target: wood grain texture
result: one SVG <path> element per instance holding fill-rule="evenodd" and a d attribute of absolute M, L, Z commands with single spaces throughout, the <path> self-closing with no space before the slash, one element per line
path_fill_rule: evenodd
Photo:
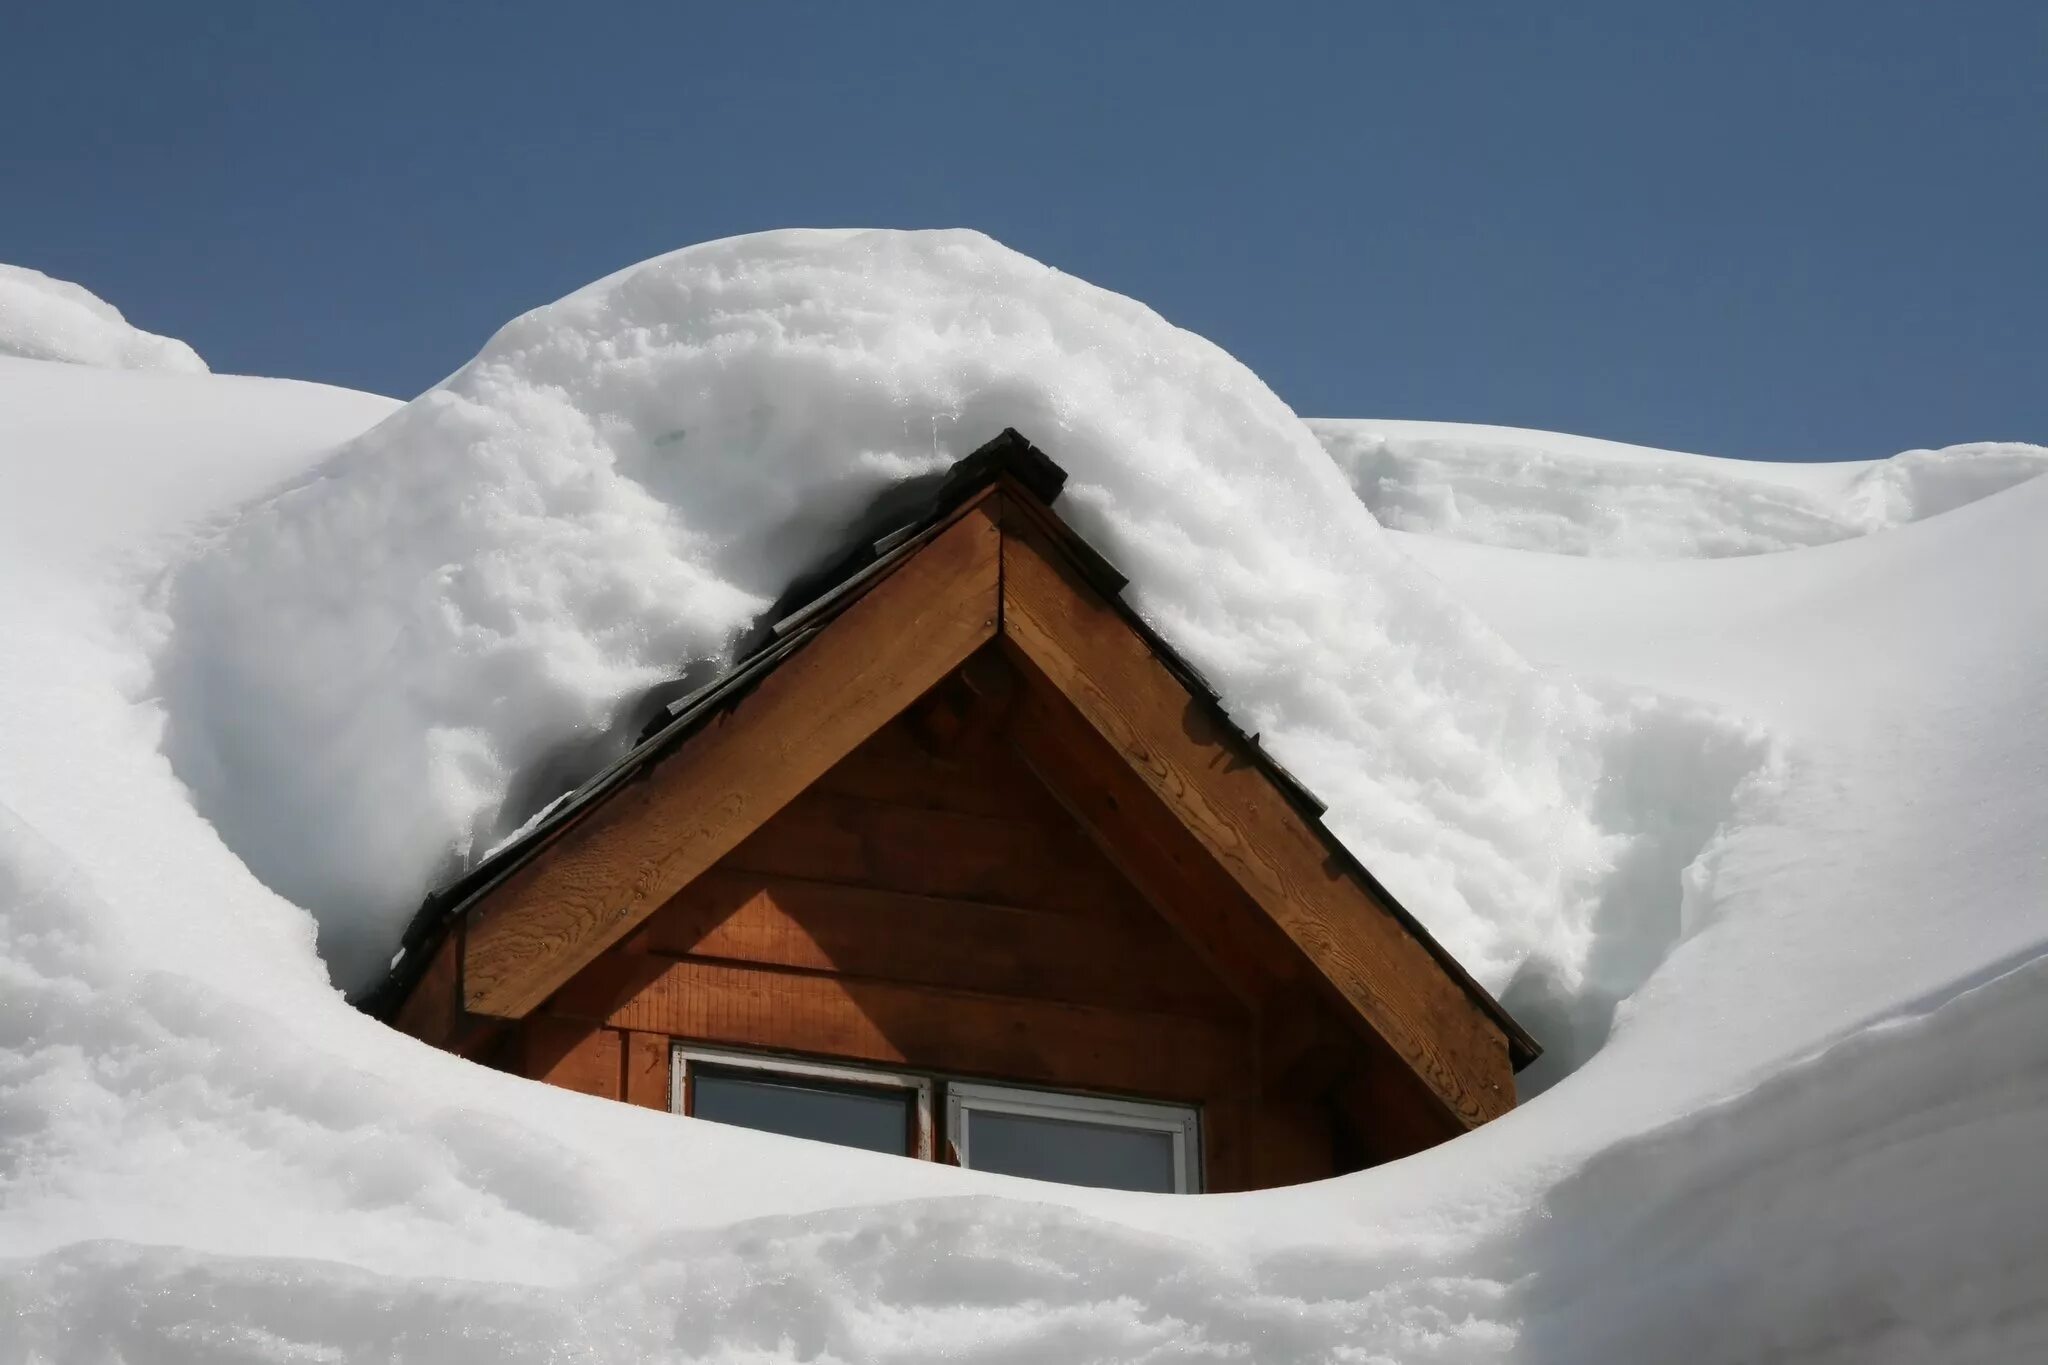
<path fill-rule="evenodd" d="M 665 1111 L 671 1109 L 671 1044 L 667 1036 L 639 1031 L 624 1033 L 624 1070 L 623 1097 L 628 1103 Z"/>
<path fill-rule="evenodd" d="M 1206 1105 L 1202 1119 L 1205 1165 L 1205 1191 L 1215 1193 L 1271 1188 L 1325 1179 L 1345 1169 L 1336 1152 L 1336 1127 L 1328 1105 L 1320 1102 L 1275 1103 L 1234 1098 Z"/>
<path fill-rule="evenodd" d="M 694 882 L 647 922 L 644 941 L 650 952 L 813 970 L 1001 995 L 1209 1018 L 1249 1029 L 1248 1013 L 1164 923 L 1128 924 L 1010 907 L 747 872 L 721 866 Z"/>
<path fill-rule="evenodd" d="M 1309 989 L 1308 967 L 1300 951 L 1158 800 L 1145 784 L 1029 660 L 1020 654 L 1016 662 L 1023 679 L 1012 714 L 1010 738 L 1029 766 L 1093 838 L 1099 850 L 1247 1006 L 1258 1008 L 1277 994 L 1302 994 Z"/>
<path fill-rule="evenodd" d="M 1467 1128 L 1512 1108 L 1514 1092 L 1505 1036 L 1402 923 L 1334 860 L 1323 841 L 1263 773 L 1250 753 L 1195 700 L 1116 611 L 1083 583 L 1028 509 L 1011 497 L 1004 506 L 1003 636 L 1064 695 L 1235 881 L 1293 941 L 1359 1020 L 1420 1075 L 1435 1098 Z"/>
<path fill-rule="evenodd" d="M 451 1049 L 461 1017 L 459 933 L 449 933 L 438 946 L 428 966 L 392 1018 L 392 1023 L 398 1030 L 438 1048 Z"/>
<path fill-rule="evenodd" d="M 504 1070 L 500 1054 L 506 1041 L 507 1021 L 470 1014 L 461 1007 L 460 984 L 462 924 L 457 923 L 435 948 L 426 968 L 392 1018 L 393 1027 L 431 1045 Z"/>
<path fill-rule="evenodd" d="M 563 1088 L 610 1099 L 622 1099 L 623 1061 L 623 1035 L 616 1029 L 592 1025 L 588 1022 L 538 1015 L 521 1023 L 522 1071 L 525 1076 Z"/>
<path fill-rule="evenodd" d="M 1074 915 L 1114 919 L 1129 915 L 1130 892 L 1084 834 L 1062 815 L 1056 823 L 1024 813 L 974 814 L 885 803 L 814 789 L 799 796 L 730 854 L 724 865 L 735 869 L 906 893 L 986 902 Z M 1019 780 L 1037 785 L 1027 774 Z"/>
<path fill-rule="evenodd" d="M 1009 750 L 999 733 L 980 733 L 939 753 L 920 736 L 906 714 L 882 728 L 819 779 L 812 790 L 871 803 L 1046 824 L 1065 817 Z M 987 656 L 986 647 L 975 658 Z"/>
<path fill-rule="evenodd" d="M 1250 1047 L 1242 1031 L 1199 1020 L 808 973 L 682 959 L 673 963 L 608 1015 L 609 1025 L 706 1043 L 777 1050 L 977 1076 L 1182 1101 L 1241 1092 L 1255 1080 Z"/>
<path fill-rule="evenodd" d="M 499 887 L 470 917 L 463 974 L 466 1007 L 479 1014 L 522 1016 L 726 853 L 994 635 L 998 618 L 999 530 L 987 501 L 969 506 L 943 531 L 829 623 L 812 642 L 767 675 L 752 691 L 635 782 L 615 792 Z"/>

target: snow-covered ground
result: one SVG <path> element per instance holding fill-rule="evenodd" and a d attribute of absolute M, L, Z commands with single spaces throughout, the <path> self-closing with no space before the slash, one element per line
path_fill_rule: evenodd
<path fill-rule="evenodd" d="M 1817 549 L 1655 564 L 1538 553 L 1379 530 L 1296 418 L 1235 361 L 1141 309 L 966 234 L 786 234 L 711 244 L 635 268 L 508 325 L 471 366 L 407 407 L 315 386 L 0 360 L 0 1089 L 0 1360 L 1022 1360 L 2017 1361 L 2048 1351 L 2048 757 L 2048 480 L 1949 478 L 1986 495 Z M 718 653 L 867 495 L 962 453 L 1005 424 L 1023 429 L 1071 470 L 1068 514 L 1134 578 L 1134 599 L 1332 807 L 1332 823 L 1554 1048 L 1522 1109 L 1469 1137 L 1396 1165 L 1296 1190 L 1176 1200 L 1030 1184 L 679 1120 L 508 1079 L 423 1048 L 353 1013 L 328 981 L 366 975 L 424 884 L 548 796 L 520 780 L 666 670 Z M 1596 522 L 1612 463 L 1547 441 L 1562 506 Z M 1612 533 L 1560 513 L 1547 544 L 1594 552 Z M 1838 469 L 1781 470 L 1787 487 L 1830 488 Z M 1727 548 L 1659 531 L 1658 555 Z"/>
<path fill-rule="evenodd" d="M 1902 452 L 1886 459 L 1809 464 L 1721 459 L 1541 431 L 1439 422 L 1312 418 L 1307 422 L 1382 526 L 1486 544 L 1564 554 L 1657 559 L 1745 555 L 1816 545 L 1888 529 L 1947 511 L 2048 471 L 2048 447 L 2014 442 L 1983 442 Z"/>
<path fill-rule="evenodd" d="M 78 284 L 53 278 L 33 269 L 0 263 L 0 356 L 73 363 L 106 368 L 204 374 L 208 366 L 187 343 L 135 329 L 117 309 Z"/>

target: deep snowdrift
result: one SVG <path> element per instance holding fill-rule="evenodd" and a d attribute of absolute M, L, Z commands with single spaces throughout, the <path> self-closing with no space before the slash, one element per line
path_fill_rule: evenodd
<path fill-rule="evenodd" d="M 75 363 L 104 368 L 204 374 L 209 368 L 187 343 L 136 329 L 114 308 L 81 286 L 22 267 L 0 264 L 0 356 Z"/>
<path fill-rule="evenodd" d="M 231 848 L 270 886 L 316 913 L 338 982 L 355 989 L 378 975 L 423 888 L 479 854 L 608 755 L 594 743 L 633 698 L 692 663 L 716 662 L 797 573 L 833 552 L 857 512 L 889 483 L 943 467 L 1010 424 L 1046 448 L 1072 475 L 1062 508 L 1135 581 L 1136 604 L 1216 681 L 1242 719 L 1331 804 L 1331 824 L 1484 981 L 1500 989 L 1533 956 L 1549 981 L 1575 988 L 1616 863 L 1648 860 L 1668 878 L 1697 851 L 1713 820 L 1680 849 L 1595 792 L 1638 764 L 1620 728 L 1716 725 L 1704 716 L 1612 716 L 1567 685 L 1541 678 L 1393 550 L 1290 410 L 1235 360 L 1137 305 L 969 235 L 796 232 L 707 244 L 639 265 L 510 323 L 470 365 L 326 462 L 315 479 L 245 514 L 176 577 L 161 676 L 172 764 Z M 1718 760 L 1664 779 L 1725 803 L 1731 779 Z"/>
<path fill-rule="evenodd" d="M 0 463 L 39 476 L 0 511 L 0 1066 L 0 1357 L 34 1360 L 1259 1359 L 1618 1361 L 2031 1359 L 2048 1350 L 2048 1194 L 2035 1169 L 2048 1133 L 2048 709 L 2048 481 L 2035 481 L 1885 534 L 1783 555 L 1651 565 L 1531 554 L 1378 532 L 1303 455 L 1308 438 L 1271 396 L 1211 347 L 969 236 L 728 242 L 630 272 L 507 328 L 482 361 L 307 475 L 317 448 L 361 432 L 387 405 L 313 388 L 0 365 L 0 411 L 40 406 L 38 445 L 0 431 Z M 1404 885 L 1418 909 L 1562 1016 L 1538 1031 L 1604 1048 L 1512 1116 L 1418 1159 L 1295 1191 L 1183 1200 L 1034 1185 L 678 1120 L 516 1081 L 426 1050 L 353 1013 L 327 985 L 310 916 L 252 876 L 237 804 L 296 805 L 298 848 L 404 853 L 361 807 L 379 763 L 401 783 L 440 774 L 439 838 L 473 839 L 535 741 L 507 708 L 534 700 L 597 720 L 661 664 L 633 629 L 715 653 L 712 625 L 662 626 L 605 559 L 666 573 L 694 622 L 741 621 L 805 547 L 763 557 L 751 533 L 794 523 L 816 538 L 880 481 L 949 454 L 984 425 L 1018 424 L 1074 469 L 1074 512 L 1139 581 L 1139 600 L 1306 776 L 1358 822 L 1346 835 L 1456 874 Z M 684 415 L 728 422 L 709 451 L 655 458 Z M 212 750 L 250 789 L 207 785 L 197 756 Z M 289 740 L 305 771 L 228 746 Z M 135 436 L 154 423 L 184 432 L 176 460 Z M 397 751 L 350 761 L 333 726 Z M 1303 622 L 1351 638 L 1312 649 Z M 297 491 L 231 510 L 282 478 Z"/>
<path fill-rule="evenodd" d="M 1451 423 L 1313 418 L 1307 422 L 1381 525 L 1491 545 L 1578 555 L 1658 559 L 1744 555 L 1822 544 L 1895 527 L 1946 511 L 2048 471 L 2048 448 L 2012 442 L 1986 442 L 1904 452 L 1883 460 L 1801 465 L 1711 458 L 1547 432 Z"/>

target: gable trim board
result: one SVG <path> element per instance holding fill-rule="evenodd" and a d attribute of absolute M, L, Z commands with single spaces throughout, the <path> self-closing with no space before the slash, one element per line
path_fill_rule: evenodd
<path fill-rule="evenodd" d="M 958 670 L 1032 740 L 1025 760 L 1125 874 L 1253 1008 L 1266 1071 L 1311 1085 L 1420 1085 L 1448 1134 L 1478 1125 L 1513 1105 L 1511 1072 L 1535 1057 L 1538 1047 L 1320 823 L 1321 805 L 1229 720 L 1212 688 L 1121 600 L 1122 576 L 1050 511 L 1065 474 L 1009 430 L 952 469 L 924 516 L 845 559 L 821 592 L 783 614 L 765 647 L 717 683 L 673 705 L 668 723 L 507 848 L 422 907 L 401 962 L 371 1007 L 448 1047 L 489 1034 L 491 1021 L 524 1018 L 691 884 L 874 733 Z M 1342 1015 L 1364 1046 L 1354 1057 L 1330 1057 L 1302 1015 L 1322 1008 Z"/>
<path fill-rule="evenodd" d="M 463 1007 L 475 1014 L 522 1018 L 601 952 L 616 943 L 878 729 L 954 670 L 998 629 L 1000 535 L 992 491 L 960 510 L 945 528 L 818 629 L 815 637 L 758 679 L 749 695 L 690 736 L 669 760 L 649 765 L 501 883 L 470 925 L 463 960 Z"/>

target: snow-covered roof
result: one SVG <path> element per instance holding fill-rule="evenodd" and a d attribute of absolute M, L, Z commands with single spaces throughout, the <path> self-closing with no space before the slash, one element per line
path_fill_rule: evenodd
<path fill-rule="evenodd" d="M 390 972 L 358 1000 L 364 1010 L 387 1019 L 402 1004 L 452 923 L 492 892 L 589 808 L 680 747 L 685 740 L 804 648 L 863 588 L 916 552 L 956 508 L 1006 475 L 1050 509 L 1068 479 L 1064 469 L 1014 429 L 1006 429 L 942 473 L 891 490 L 859 525 L 849 544 L 786 593 L 753 631 L 753 641 L 720 676 L 663 705 L 628 752 L 545 809 L 461 876 L 427 894 L 408 926 Z M 1275 787 L 1318 837 L 1332 863 L 1363 883 L 1505 1035 L 1516 1070 L 1540 1057 L 1542 1047 L 1321 821 L 1328 806 L 1232 719 L 1224 700 L 1205 676 L 1122 599 L 1128 580 L 1111 562 L 1054 514 L 1049 521 L 1090 583 Z"/>
<path fill-rule="evenodd" d="M 410 405 L 285 382 L 0 362 L 0 976 L 0 1297 L 30 1358 L 222 1354 L 346 1359 L 1131 1358 L 1151 1353 L 1459 1361 L 2040 1358 L 2048 1127 L 2048 707 L 2048 480 L 2036 479 L 1888 531 L 1788 553 L 1642 563 L 1382 533 L 1296 417 L 1235 361 L 1149 312 L 968 234 L 787 235 L 700 247 L 638 267 L 512 325 L 461 375 Z M 1132 576 L 1127 596 L 1331 804 L 1328 820 L 1545 1039 L 1548 1089 L 1496 1124 L 1389 1168 L 1259 1195 L 1181 1200 L 1043 1185 L 674 1118 L 522 1081 L 424 1047 L 346 1006 L 329 981 L 354 916 L 379 970 L 400 930 L 365 910 L 412 905 L 440 854 L 504 801 L 500 769 L 530 771 L 538 741 L 651 684 L 646 662 L 718 658 L 728 620 L 756 618 L 879 485 L 932 472 L 1007 422 L 1051 442 L 1071 474 L 1061 511 Z M 1560 449 L 1548 475 L 1569 513 L 1597 511 L 1613 468 Z M 1563 525 L 1547 548 L 1597 543 L 1600 527 Z"/>

